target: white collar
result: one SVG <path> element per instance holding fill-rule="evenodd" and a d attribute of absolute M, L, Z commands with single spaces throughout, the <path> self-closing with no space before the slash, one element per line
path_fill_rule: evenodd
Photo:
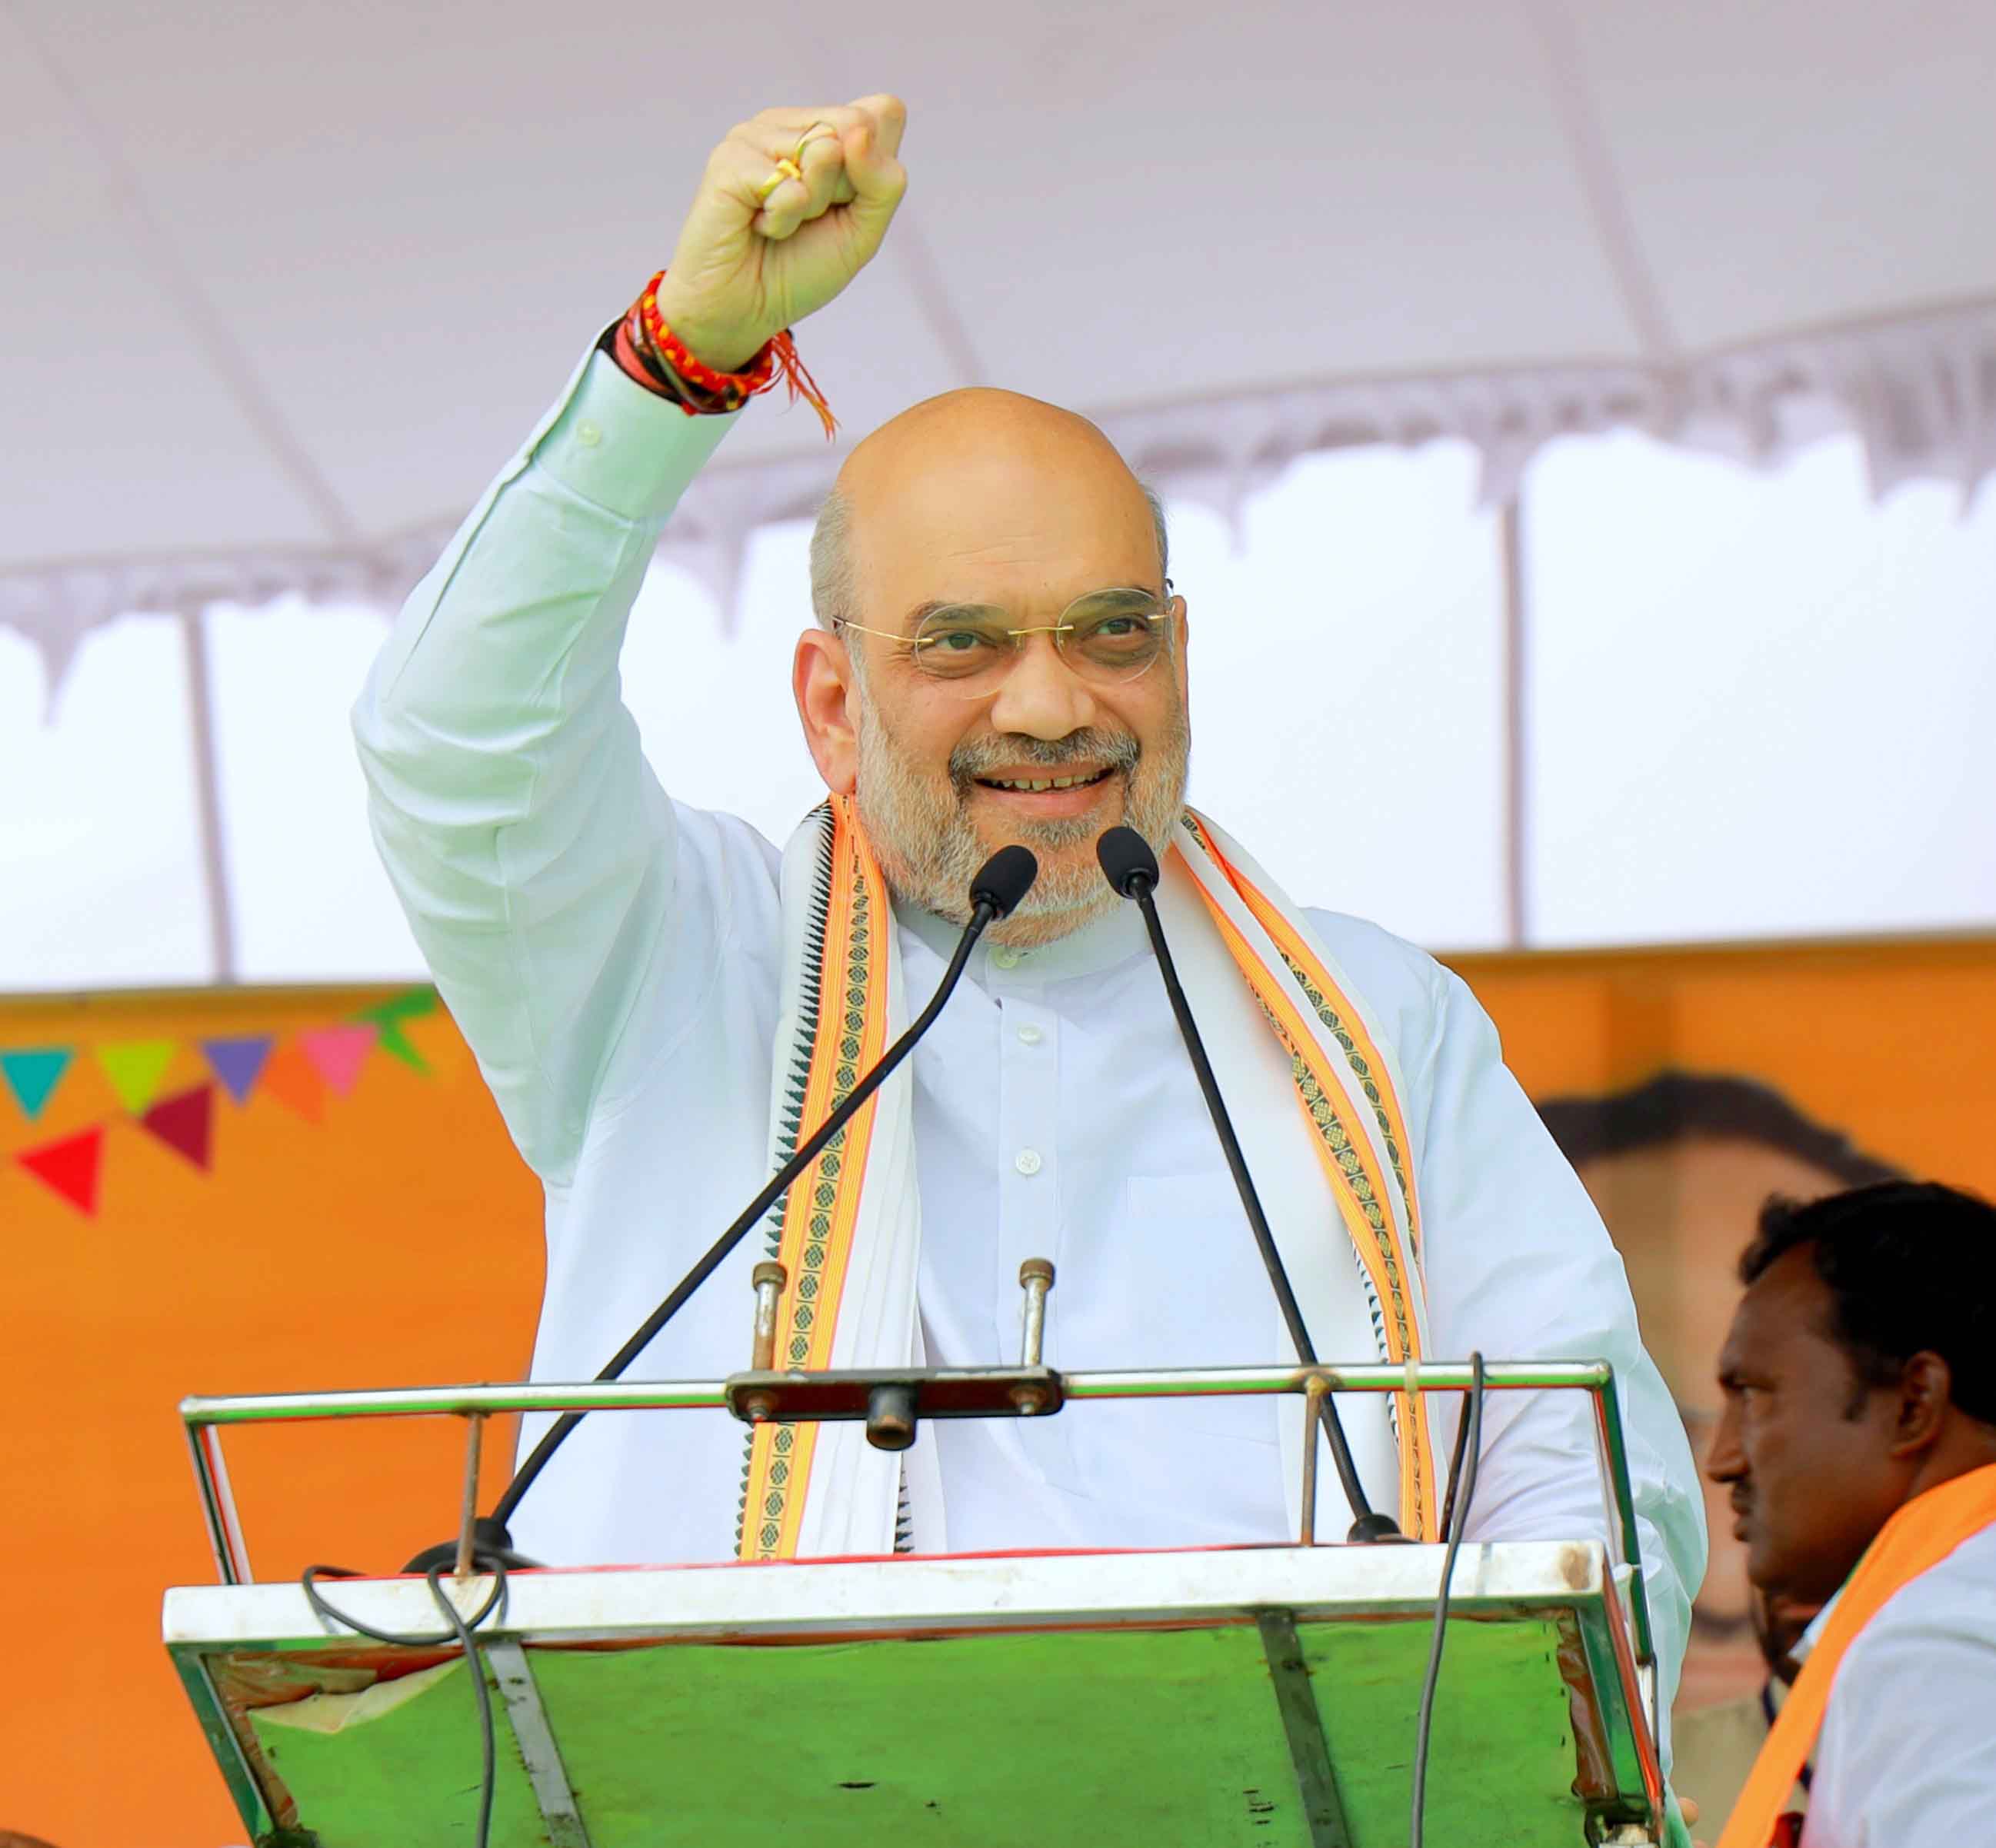
<path fill-rule="evenodd" d="M 1789 1652 L 1790 1659 L 1798 1665 L 1803 1662 L 1819 1640 L 1822 1630 L 1843 1594 L 1844 1586 L 1840 1588 L 1819 1609 Z"/>

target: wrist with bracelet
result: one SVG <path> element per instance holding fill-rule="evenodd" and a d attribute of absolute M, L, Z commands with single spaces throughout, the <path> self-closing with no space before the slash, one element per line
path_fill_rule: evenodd
<path fill-rule="evenodd" d="M 801 397 L 816 411 L 828 439 L 836 432 L 836 422 L 824 396 L 797 354 L 792 334 L 786 329 L 766 342 L 743 369 L 729 373 L 708 366 L 697 358 L 663 320 L 657 305 L 657 291 L 666 273 L 662 270 L 652 278 L 614 330 L 611 350 L 621 368 L 638 383 L 677 403 L 687 415 L 726 414 L 738 410 L 752 397 L 770 390 L 780 377 L 793 403 Z"/>

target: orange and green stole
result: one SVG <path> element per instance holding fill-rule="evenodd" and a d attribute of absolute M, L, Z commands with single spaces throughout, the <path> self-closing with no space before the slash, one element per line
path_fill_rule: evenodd
<path fill-rule="evenodd" d="M 1306 1140 L 1320 1175 L 1322 1237 L 1348 1245 L 1367 1303 L 1378 1361 L 1417 1366 L 1426 1347 L 1419 1210 L 1408 1130 L 1390 1057 L 1365 1006 L 1304 920 L 1234 841 L 1206 818 L 1188 810 L 1164 865 L 1161 894 L 1194 890 L 1241 980 L 1241 1005 L 1253 1007 L 1286 1055 L 1298 1136 Z M 770 1214 L 767 1248 L 788 1274 L 779 1314 L 778 1365 L 797 1369 L 910 1364 L 921 1360 L 915 1287 L 920 1235 L 909 1068 L 879 1090 Z M 884 879 L 848 798 L 833 798 L 811 814 L 786 848 L 783 876 L 786 955 L 774 1064 L 770 1161 L 779 1165 L 829 1113 L 907 1024 L 893 918 Z M 739 1556 L 749 1559 L 888 1551 L 906 1539 L 900 1457 L 866 1447 L 861 1426 L 760 1426 L 748 1440 L 738 1537 Z M 1437 1538 L 1440 1507 L 1433 1414 L 1411 1394 L 1395 1395 L 1391 1420 L 1399 1470 L 1399 1521 L 1411 1538 Z"/>
<path fill-rule="evenodd" d="M 1782 1810 L 1798 1774 L 1815 1746 L 1839 1667 L 1853 1641 L 1893 1595 L 1966 1542 L 1996 1523 L 1996 1464 L 1969 1472 L 1919 1495 L 1902 1506 L 1881 1528 L 1843 1586 L 1760 1751 L 1719 1841 L 1719 1848 L 1766 1848 L 1789 1838 Z"/>

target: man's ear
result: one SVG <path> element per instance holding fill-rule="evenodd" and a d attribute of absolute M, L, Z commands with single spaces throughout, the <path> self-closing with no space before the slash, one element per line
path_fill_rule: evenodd
<path fill-rule="evenodd" d="M 1898 1407 L 1894 1429 L 1891 1454 L 1895 1458 L 1916 1459 L 1933 1447 L 1943 1433 L 1951 1398 L 1951 1369 L 1941 1355 L 1924 1351 L 1912 1356 L 1905 1364 L 1898 1391 Z"/>
<path fill-rule="evenodd" d="M 834 794 L 850 795 L 855 786 L 859 755 L 855 721 L 859 695 L 845 640 L 830 630 L 816 627 L 803 631 L 795 647 L 793 677 L 793 693 L 808 749 L 825 784 Z"/>

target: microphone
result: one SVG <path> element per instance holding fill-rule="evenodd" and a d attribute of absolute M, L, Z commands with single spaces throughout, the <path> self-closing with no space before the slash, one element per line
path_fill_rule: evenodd
<path fill-rule="evenodd" d="M 1009 918 L 1041 873 L 1031 849 L 1014 844 L 992 854 L 970 884 L 970 918 L 928 1006 L 804 1144 L 707 1251 L 617 1351 L 596 1379 L 618 1379 L 692 1296 L 810 1165 L 929 1031 L 958 983 L 980 935 L 999 918 Z M 473 1521 L 473 1561 L 522 1568 L 538 1564 L 513 1550 L 513 1537 L 506 1528 L 522 1499 L 587 1413 L 566 1411 L 543 1433 L 489 1513 Z M 456 1563 L 458 1543 L 448 1540 L 418 1552 L 402 1571 L 424 1574 L 433 1564 Z"/>
<path fill-rule="evenodd" d="M 938 1016 L 962 976 L 976 943 L 989 924 L 1009 915 L 1024 899 L 1038 877 L 1038 861 L 1029 848 L 1015 843 L 998 849 L 980 868 L 969 887 L 973 909 L 942 979 L 921 1013 L 811 1136 L 807 1139 L 595 1377 L 600 1383 L 617 1379 L 811 1164 L 827 1144 L 907 1056 Z M 521 1466 L 490 1515 L 475 1523 L 476 1552 L 480 1557 L 511 1552 L 511 1540 L 506 1525 L 552 1457 L 587 1413 L 573 1410 L 560 1415 Z M 454 1544 L 419 1554 L 406 1570 L 425 1570 L 433 1558 L 455 1559 Z"/>
<path fill-rule="evenodd" d="M 1120 896 L 1136 901 L 1143 915 L 1175 1019 L 1292 1344 L 1305 1365 L 1315 1366 L 1317 1358 L 1177 974 L 1152 896 L 1161 877 L 1156 855 L 1142 835 L 1125 824 L 1106 831 L 1097 841 L 1097 857 L 1107 882 Z M 1320 1400 L 1321 1416 L 1337 1474 L 1354 1519 L 1347 1539 L 1355 1543 L 1402 1538 L 1392 1517 L 1371 1508 L 1353 1461 L 1334 1399 L 1328 1392 Z"/>

